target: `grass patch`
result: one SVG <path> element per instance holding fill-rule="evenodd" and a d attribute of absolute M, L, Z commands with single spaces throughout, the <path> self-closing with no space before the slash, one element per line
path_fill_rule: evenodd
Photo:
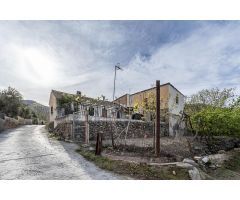
<path fill-rule="evenodd" d="M 234 152 L 230 159 L 229 160 L 224 162 L 224 167 L 227 169 L 232 170 L 238 172 L 240 172 L 240 152 Z"/>
<path fill-rule="evenodd" d="M 157 180 L 182 180 L 189 179 L 188 170 L 185 169 L 172 166 L 163 166 L 159 167 L 153 166 L 149 166 L 145 164 L 138 164 L 117 160 L 112 160 L 108 158 L 101 156 L 95 156 L 94 152 L 84 149 L 85 148 L 81 148 L 76 151 L 79 153 L 86 159 L 93 162 L 100 168 L 111 171 L 118 174 L 122 175 L 129 176 L 136 179 Z M 175 171 L 176 175 L 173 174 L 173 171 Z"/>
<path fill-rule="evenodd" d="M 214 178 L 214 179 L 221 180 L 240 180 L 240 152 L 236 152 L 232 151 L 231 154 L 231 156 L 229 160 L 225 161 L 221 167 L 214 170 L 208 170 L 208 174 Z"/>

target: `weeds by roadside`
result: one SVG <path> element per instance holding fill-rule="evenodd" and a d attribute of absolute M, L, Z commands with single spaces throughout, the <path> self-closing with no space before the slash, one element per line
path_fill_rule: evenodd
<path fill-rule="evenodd" d="M 86 159 L 93 162 L 99 167 L 103 169 L 111 171 L 121 175 L 124 175 L 129 176 L 135 179 L 157 180 L 182 180 L 189 179 L 189 177 L 188 170 L 182 168 L 178 168 L 173 166 L 163 166 L 159 167 L 155 166 L 150 166 L 146 164 L 138 163 L 133 163 L 117 160 L 112 160 L 108 158 L 101 156 L 95 156 L 94 152 L 86 149 L 86 148 L 81 147 L 76 151 L 80 154 Z"/>

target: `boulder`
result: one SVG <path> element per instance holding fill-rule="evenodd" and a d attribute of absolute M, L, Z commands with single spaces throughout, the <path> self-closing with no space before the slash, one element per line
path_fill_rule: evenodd
<path fill-rule="evenodd" d="M 191 179 L 194 180 L 201 180 L 201 178 L 199 170 L 195 167 L 194 168 L 189 170 L 188 172 Z"/>
<path fill-rule="evenodd" d="M 212 154 L 214 155 L 210 155 L 208 156 L 211 162 L 212 163 L 217 164 L 221 164 L 225 161 L 229 159 L 229 155 L 225 154 Z"/>
<path fill-rule="evenodd" d="M 223 154 L 227 152 L 224 150 L 220 150 L 219 149 L 218 154 Z"/>
<path fill-rule="evenodd" d="M 194 156 L 194 158 L 193 159 L 198 162 L 200 160 L 201 160 L 202 157 L 200 156 Z"/>
<path fill-rule="evenodd" d="M 219 166 L 215 164 L 212 164 L 208 167 L 214 170 L 218 168 Z"/>
<path fill-rule="evenodd" d="M 208 156 L 204 156 L 201 160 L 204 164 L 210 163 L 210 160 Z"/>
<path fill-rule="evenodd" d="M 199 165 L 193 160 L 188 158 L 186 158 L 181 162 L 186 163 L 188 163 L 194 166 L 195 166 Z"/>
<path fill-rule="evenodd" d="M 178 167 L 189 169 L 193 169 L 194 167 L 192 164 L 180 162 L 177 162 L 176 165 Z"/>
<path fill-rule="evenodd" d="M 198 146 L 197 146 L 192 147 L 195 148 L 193 149 L 197 151 L 202 150 L 202 147 Z"/>
<path fill-rule="evenodd" d="M 89 149 L 89 151 L 95 151 L 95 148 L 94 148 L 90 146 Z"/>

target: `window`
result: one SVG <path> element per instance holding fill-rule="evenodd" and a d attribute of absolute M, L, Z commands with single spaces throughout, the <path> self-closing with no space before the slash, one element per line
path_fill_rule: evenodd
<path fill-rule="evenodd" d="M 107 110 L 104 106 L 104 108 L 102 108 L 102 117 L 107 117 Z"/>
<path fill-rule="evenodd" d="M 53 114 L 53 107 L 51 105 L 51 114 Z"/>
<path fill-rule="evenodd" d="M 179 104 L 179 97 L 177 93 L 176 98 L 176 104 Z"/>
<path fill-rule="evenodd" d="M 120 113 L 120 111 L 117 111 L 117 117 L 118 119 L 121 118 Z"/>
<path fill-rule="evenodd" d="M 94 116 L 94 108 L 93 107 L 89 107 L 89 114 L 90 116 Z"/>

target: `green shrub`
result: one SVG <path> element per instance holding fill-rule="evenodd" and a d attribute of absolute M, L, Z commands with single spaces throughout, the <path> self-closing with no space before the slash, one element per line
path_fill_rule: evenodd
<path fill-rule="evenodd" d="M 240 136 L 240 109 L 238 108 L 218 108 L 208 107 L 198 112 L 192 116 L 191 115 L 191 119 L 193 126 L 193 128 L 201 134 L 203 135 L 220 136 Z"/>

